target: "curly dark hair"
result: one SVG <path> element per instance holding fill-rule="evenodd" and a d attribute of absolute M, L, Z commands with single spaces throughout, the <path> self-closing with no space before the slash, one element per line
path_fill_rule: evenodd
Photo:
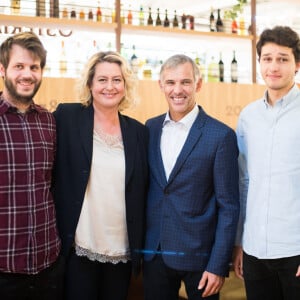
<path fill-rule="evenodd" d="M 273 43 L 290 48 L 292 49 L 294 57 L 296 62 L 300 62 L 300 42 L 299 35 L 289 27 L 287 26 L 276 26 L 272 29 L 265 29 L 261 34 L 258 42 L 257 43 L 256 48 L 258 56 L 259 61 L 260 60 L 262 47 L 267 43 Z"/>

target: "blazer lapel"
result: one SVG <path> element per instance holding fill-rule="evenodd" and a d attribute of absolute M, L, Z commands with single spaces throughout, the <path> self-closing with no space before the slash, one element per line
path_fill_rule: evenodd
<path fill-rule="evenodd" d="M 162 128 L 165 117 L 165 115 L 162 115 L 153 126 L 151 129 L 152 131 L 153 140 L 153 144 L 150 145 L 149 154 L 150 160 L 149 162 L 150 166 L 155 166 L 151 168 L 154 175 L 157 180 L 157 181 L 162 187 L 166 185 L 167 181 L 165 173 L 165 171 L 161 154 L 160 144 L 162 132 Z"/>
<path fill-rule="evenodd" d="M 79 134 L 80 136 L 78 138 L 80 143 L 83 148 L 89 163 L 90 166 L 92 158 L 93 140 L 94 112 L 93 107 L 94 106 L 90 105 L 87 107 L 83 107 L 83 112 L 79 114 L 78 124 L 75 125 L 80 127 L 79 128 Z"/>
<path fill-rule="evenodd" d="M 168 183 L 170 183 L 174 178 L 181 168 L 185 161 L 193 150 L 196 145 L 199 141 L 201 137 L 203 130 L 203 129 L 207 116 L 200 106 L 199 109 L 199 113 L 192 126 L 188 135 L 185 143 L 176 161 L 175 165 L 170 174 Z"/>
<path fill-rule="evenodd" d="M 131 125 L 120 113 L 119 116 L 121 129 L 124 148 L 125 161 L 126 169 L 125 167 L 126 172 L 125 177 L 125 184 L 127 185 L 129 181 L 131 174 L 132 174 L 135 163 L 134 163 L 136 155 L 137 143 L 137 136 L 136 127 Z"/>

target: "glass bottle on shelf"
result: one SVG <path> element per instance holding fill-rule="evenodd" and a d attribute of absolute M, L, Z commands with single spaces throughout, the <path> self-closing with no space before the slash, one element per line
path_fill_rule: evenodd
<path fill-rule="evenodd" d="M 67 64 L 65 48 L 64 41 L 62 41 L 61 44 L 61 50 L 59 62 L 59 69 L 60 75 L 65 76 L 67 72 Z"/>
<path fill-rule="evenodd" d="M 100 6 L 101 5 L 98 5 L 96 13 L 96 21 L 98 22 L 102 22 L 102 12 Z"/>
<path fill-rule="evenodd" d="M 201 67 L 200 59 L 198 55 L 198 53 L 197 53 L 194 61 L 195 61 L 196 64 L 199 70 L 201 78 L 202 78 Z"/>
<path fill-rule="evenodd" d="M 168 17 L 168 13 L 166 8 L 165 11 L 165 16 L 164 23 L 164 27 L 169 27 L 170 23 Z"/>
<path fill-rule="evenodd" d="M 219 32 L 223 32 L 223 22 L 220 15 L 220 9 L 216 10 L 218 11 L 218 14 L 216 24 L 216 31 Z"/>
<path fill-rule="evenodd" d="M 76 50 L 77 50 L 75 54 L 74 62 L 75 68 L 74 67 L 75 74 L 74 72 L 75 77 L 78 77 L 83 68 L 84 63 L 82 59 L 82 54 L 81 45 L 80 41 L 77 41 L 76 46 Z"/>
<path fill-rule="evenodd" d="M 91 43 L 93 44 L 88 46 L 88 51 L 85 52 L 86 56 L 86 60 L 88 60 L 96 53 L 100 51 L 100 48 L 96 40 L 91 40 L 93 41 L 89 41 L 89 43 L 93 42 Z"/>
<path fill-rule="evenodd" d="M 204 83 L 206 81 L 206 77 L 205 62 L 203 58 L 203 55 L 201 59 L 198 53 L 197 53 L 195 58 L 195 62 L 198 67 L 200 73 L 200 77 Z"/>
<path fill-rule="evenodd" d="M 194 16 L 190 15 L 189 18 L 189 28 L 190 30 L 194 30 Z"/>
<path fill-rule="evenodd" d="M 88 20 L 93 20 L 94 17 L 92 9 L 89 9 L 88 16 Z"/>
<path fill-rule="evenodd" d="M 111 21 L 112 23 L 116 22 L 116 16 L 115 3 L 111 9 Z"/>
<path fill-rule="evenodd" d="M 15 15 L 19 15 L 20 13 L 20 0 L 11 0 L 10 2 L 11 14 Z"/>
<path fill-rule="evenodd" d="M 36 16 L 38 16 L 45 17 L 46 15 L 45 0 L 36 0 Z"/>
<path fill-rule="evenodd" d="M 121 20 L 121 24 L 125 24 L 125 16 L 124 11 L 123 4 L 121 4 L 121 10 L 120 14 Z"/>
<path fill-rule="evenodd" d="M 219 66 L 217 62 L 215 60 L 214 56 L 212 56 L 211 59 L 210 63 L 208 65 L 208 82 L 218 82 L 219 80 Z"/>
<path fill-rule="evenodd" d="M 50 17 L 59 18 L 59 0 L 50 0 Z"/>
<path fill-rule="evenodd" d="M 149 7 L 148 16 L 147 25 L 153 25 L 153 21 L 151 11 L 151 7 Z"/>
<path fill-rule="evenodd" d="M 71 18 L 76 19 L 76 10 L 73 8 L 72 7 L 70 14 L 70 18 L 73 19 Z"/>
<path fill-rule="evenodd" d="M 175 28 L 179 26 L 177 15 L 176 10 L 174 12 L 173 27 Z"/>
<path fill-rule="evenodd" d="M 135 49 L 135 45 L 133 45 L 132 48 L 132 55 L 130 59 L 130 64 L 133 72 L 137 77 L 139 70 L 139 63 L 137 55 L 136 57 Z"/>
<path fill-rule="evenodd" d="M 68 18 L 68 12 L 66 7 L 64 7 L 62 11 L 62 18 Z"/>
<path fill-rule="evenodd" d="M 231 64 L 231 82 L 235 83 L 238 82 L 238 65 L 235 55 L 235 51 L 233 51 L 233 58 Z"/>
<path fill-rule="evenodd" d="M 83 8 L 81 8 L 79 14 L 79 18 L 80 20 L 84 20 L 85 18 L 85 14 Z"/>
<path fill-rule="evenodd" d="M 224 64 L 222 60 L 222 54 L 220 51 L 220 56 L 218 64 L 219 66 L 219 80 L 220 82 L 224 82 Z"/>
<path fill-rule="evenodd" d="M 234 20 L 233 18 L 231 26 L 231 31 L 233 34 L 237 34 L 238 32 L 238 25 L 235 18 Z"/>
<path fill-rule="evenodd" d="M 213 7 L 211 7 L 211 11 L 209 19 L 210 29 L 211 32 L 214 32 L 215 30 L 215 20 L 213 11 Z"/>
<path fill-rule="evenodd" d="M 157 10 L 157 15 L 156 22 L 156 26 L 161 26 L 162 24 L 160 17 L 160 12 L 158 7 Z"/>
<path fill-rule="evenodd" d="M 242 13 L 239 18 L 239 33 L 240 35 L 244 35 L 246 34 L 245 21 L 244 16 Z"/>
<path fill-rule="evenodd" d="M 127 18 L 127 22 L 128 24 L 132 24 L 132 20 L 133 18 L 130 4 L 129 7 Z"/>
<path fill-rule="evenodd" d="M 142 26 L 144 25 L 144 13 L 143 8 L 144 7 L 140 6 L 139 17 L 139 25 Z"/>
<path fill-rule="evenodd" d="M 184 13 L 181 18 L 182 24 L 182 29 L 186 29 L 186 25 L 187 17 Z"/>

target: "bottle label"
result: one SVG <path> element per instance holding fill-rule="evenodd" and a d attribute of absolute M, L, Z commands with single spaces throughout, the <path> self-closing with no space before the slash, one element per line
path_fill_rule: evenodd
<path fill-rule="evenodd" d="M 231 67 L 231 77 L 233 82 L 236 82 L 238 78 L 238 75 L 237 64 L 233 64 Z"/>

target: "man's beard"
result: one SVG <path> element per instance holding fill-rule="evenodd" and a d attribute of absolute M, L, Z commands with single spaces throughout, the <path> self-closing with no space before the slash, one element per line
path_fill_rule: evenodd
<path fill-rule="evenodd" d="M 4 84 L 8 92 L 14 101 L 24 104 L 29 104 L 32 100 L 32 99 L 37 92 L 41 84 L 41 81 L 35 85 L 34 89 L 31 94 L 27 95 L 22 95 L 17 92 L 17 87 L 16 89 L 12 81 L 6 77 L 4 79 Z"/>

